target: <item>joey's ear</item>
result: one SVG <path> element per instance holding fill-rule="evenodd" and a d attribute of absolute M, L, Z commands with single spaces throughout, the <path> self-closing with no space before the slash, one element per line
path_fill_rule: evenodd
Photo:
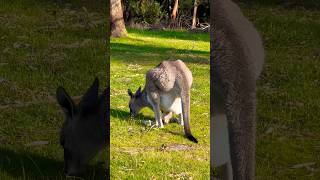
<path fill-rule="evenodd" d="M 98 106 L 99 102 L 98 94 L 99 88 L 99 81 L 96 77 L 93 83 L 89 89 L 86 92 L 83 96 L 79 104 L 81 108 L 82 112 L 88 111 L 93 109 L 94 108 Z"/>
<path fill-rule="evenodd" d="M 133 95 L 133 94 L 131 90 L 129 88 L 128 90 L 128 94 L 132 99 Z"/>
<path fill-rule="evenodd" d="M 56 93 L 56 97 L 59 104 L 61 106 L 65 113 L 71 117 L 73 117 L 74 113 L 75 107 L 74 103 L 70 96 L 68 94 L 63 87 L 58 87 Z"/>

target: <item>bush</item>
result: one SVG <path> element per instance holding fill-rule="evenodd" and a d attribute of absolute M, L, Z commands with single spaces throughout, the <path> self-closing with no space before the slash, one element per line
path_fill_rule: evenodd
<path fill-rule="evenodd" d="M 131 1 L 129 5 L 131 9 L 133 14 L 134 20 L 135 21 L 139 23 L 145 23 L 152 24 L 157 23 L 162 19 L 163 13 L 162 13 L 160 4 L 154 0 L 145 0 L 141 1 Z"/>

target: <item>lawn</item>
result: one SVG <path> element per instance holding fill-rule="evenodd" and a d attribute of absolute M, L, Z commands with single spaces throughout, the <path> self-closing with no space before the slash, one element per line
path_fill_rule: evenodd
<path fill-rule="evenodd" d="M 105 14 L 99 9 L 93 8 L 93 2 L 88 6 L 77 1 L 72 4 L 64 3 L 57 4 L 53 1 L 21 0 L 10 1 L 0 0 L 0 15 L 0 125 L 0 179 L 36 179 L 40 178 L 47 179 L 63 179 L 63 151 L 59 144 L 59 131 L 64 119 L 64 114 L 55 99 L 55 91 L 58 86 L 64 86 L 71 96 L 77 97 L 83 94 L 92 83 L 95 77 L 99 77 L 102 91 L 107 78 L 106 35 L 107 23 L 105 23 Z M 91 165 L 85 179 L 104 179 L 106 153 L 101 153 Z"/>
<path fill-rule="evenodd" d="M 111 55 L 110 83 L 111 89 L 111 94 L 110 98 L 111 104 L 110 118 L 111 134 L 111 179 L 186 179 L 190 178 L 197 179 L 209 179 L 209 145 L 210 141 L 209 134 L 209 103 L 210 90 L 209 65 L 209 34 L 199 33 L 191 33 L 184 31 L 156 31 L 129 29 L 128 37 L 117 39 L 112 37 L 110 41 Z M 130 119 L 128 106 L 129 98 L 127 91 L 129 87 L 134 93 L 139 86 L 144 87 L 145 81 L 145 73 L 150 69 L 154 67 L 164 60 L 169 60 L 180 59 L 184 61 L 192 72 L 194 80 L 191 91 L 191 129 L 194 135 L 199 140 L 198 144 L 193 143 L 184 137 L 183 127 L 175 123 L 170 123 L 162 129 L 151 128 L 143 123 L 147 120 L 154 120 L 154 113 L 148 108 L 143 109 L 141 115 L 136 118 Z"/>
<path fill-rule="evenodd" d="M 298 7 L 294 8 L 285 8 L 272 3 L 262 4 L 254 3 L 249 7 L 242 4 L 243 11 L 255 25 L 263 37 L 266 51 L 266 63 L 260 80 L 258 86 L 258 117 L 257 162 L 257 179 L 320 179 L 320 125 L 319 121 L 320 111 L 320 90 L 319 92 L 320 83 L 319 79 L 320 75 L 320 11 Z"/>

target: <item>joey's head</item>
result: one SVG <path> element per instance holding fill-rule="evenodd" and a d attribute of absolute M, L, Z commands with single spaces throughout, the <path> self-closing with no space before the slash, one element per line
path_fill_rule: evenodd
<path fill-rule="evenodd" d="M 61 87 L 57 88 L 56 96 L 59 104 L 63 110 L 66 118 L 60 133 L 60 143 L 63 148 L 64 152 L 64 171 L 66 175 L 71 176 L 78 176 L 84 173 L 87 165 L 89 162 L 101 148 L 101 137 L 103 137 L 101 129 L 101 122 L 103 122 L 105 117 L 102 112 L 104 104 L 102 99 L 98 97 L 99 82 L 97 77 L 94 82 L 84 95 L 80 101 L 79 104 L 75 104 L 64 88 Z"/>
<path fill-rule="evenodd" d="M 128 94 L 130 97 L 129 105 L 130 113 L 131 116 L 135 116 L 139 113 L 142 108 L 146 106 L 144 100 L 143 94 L 141 90 L 141 86 L 140 86 L 137 91 L 136 91 L 134 95 L 130 89 L 128 89 Z"/>

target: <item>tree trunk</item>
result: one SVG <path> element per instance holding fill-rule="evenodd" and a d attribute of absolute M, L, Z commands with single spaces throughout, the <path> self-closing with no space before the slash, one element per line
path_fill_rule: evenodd
<path fill-rule="evenodd" d="M 178 1 L 180 0 L 175 0 L 174 6 L 172 11 L 171 18 L 172 22 L 175 22 L 177 14 L 178 8 Z"/>
<path fill-rule="evenodd" d="M 198 4 L 198 0 L 194 0 L 194 9 L 193 13 L 192 24 L 191 29 L 195 29 L 196 27 L 197 12 Z"/>
<path fill-rule="evenodd" d="M 114 37 L 120 37 L 127 36 L 127 32 L 126 30 L 124 21 L 123 16 L 123 12 L 121 2 L 121 0 L 110 0 L 111 4 L 110 2 L 111 24 L 111 36 Z"/>

